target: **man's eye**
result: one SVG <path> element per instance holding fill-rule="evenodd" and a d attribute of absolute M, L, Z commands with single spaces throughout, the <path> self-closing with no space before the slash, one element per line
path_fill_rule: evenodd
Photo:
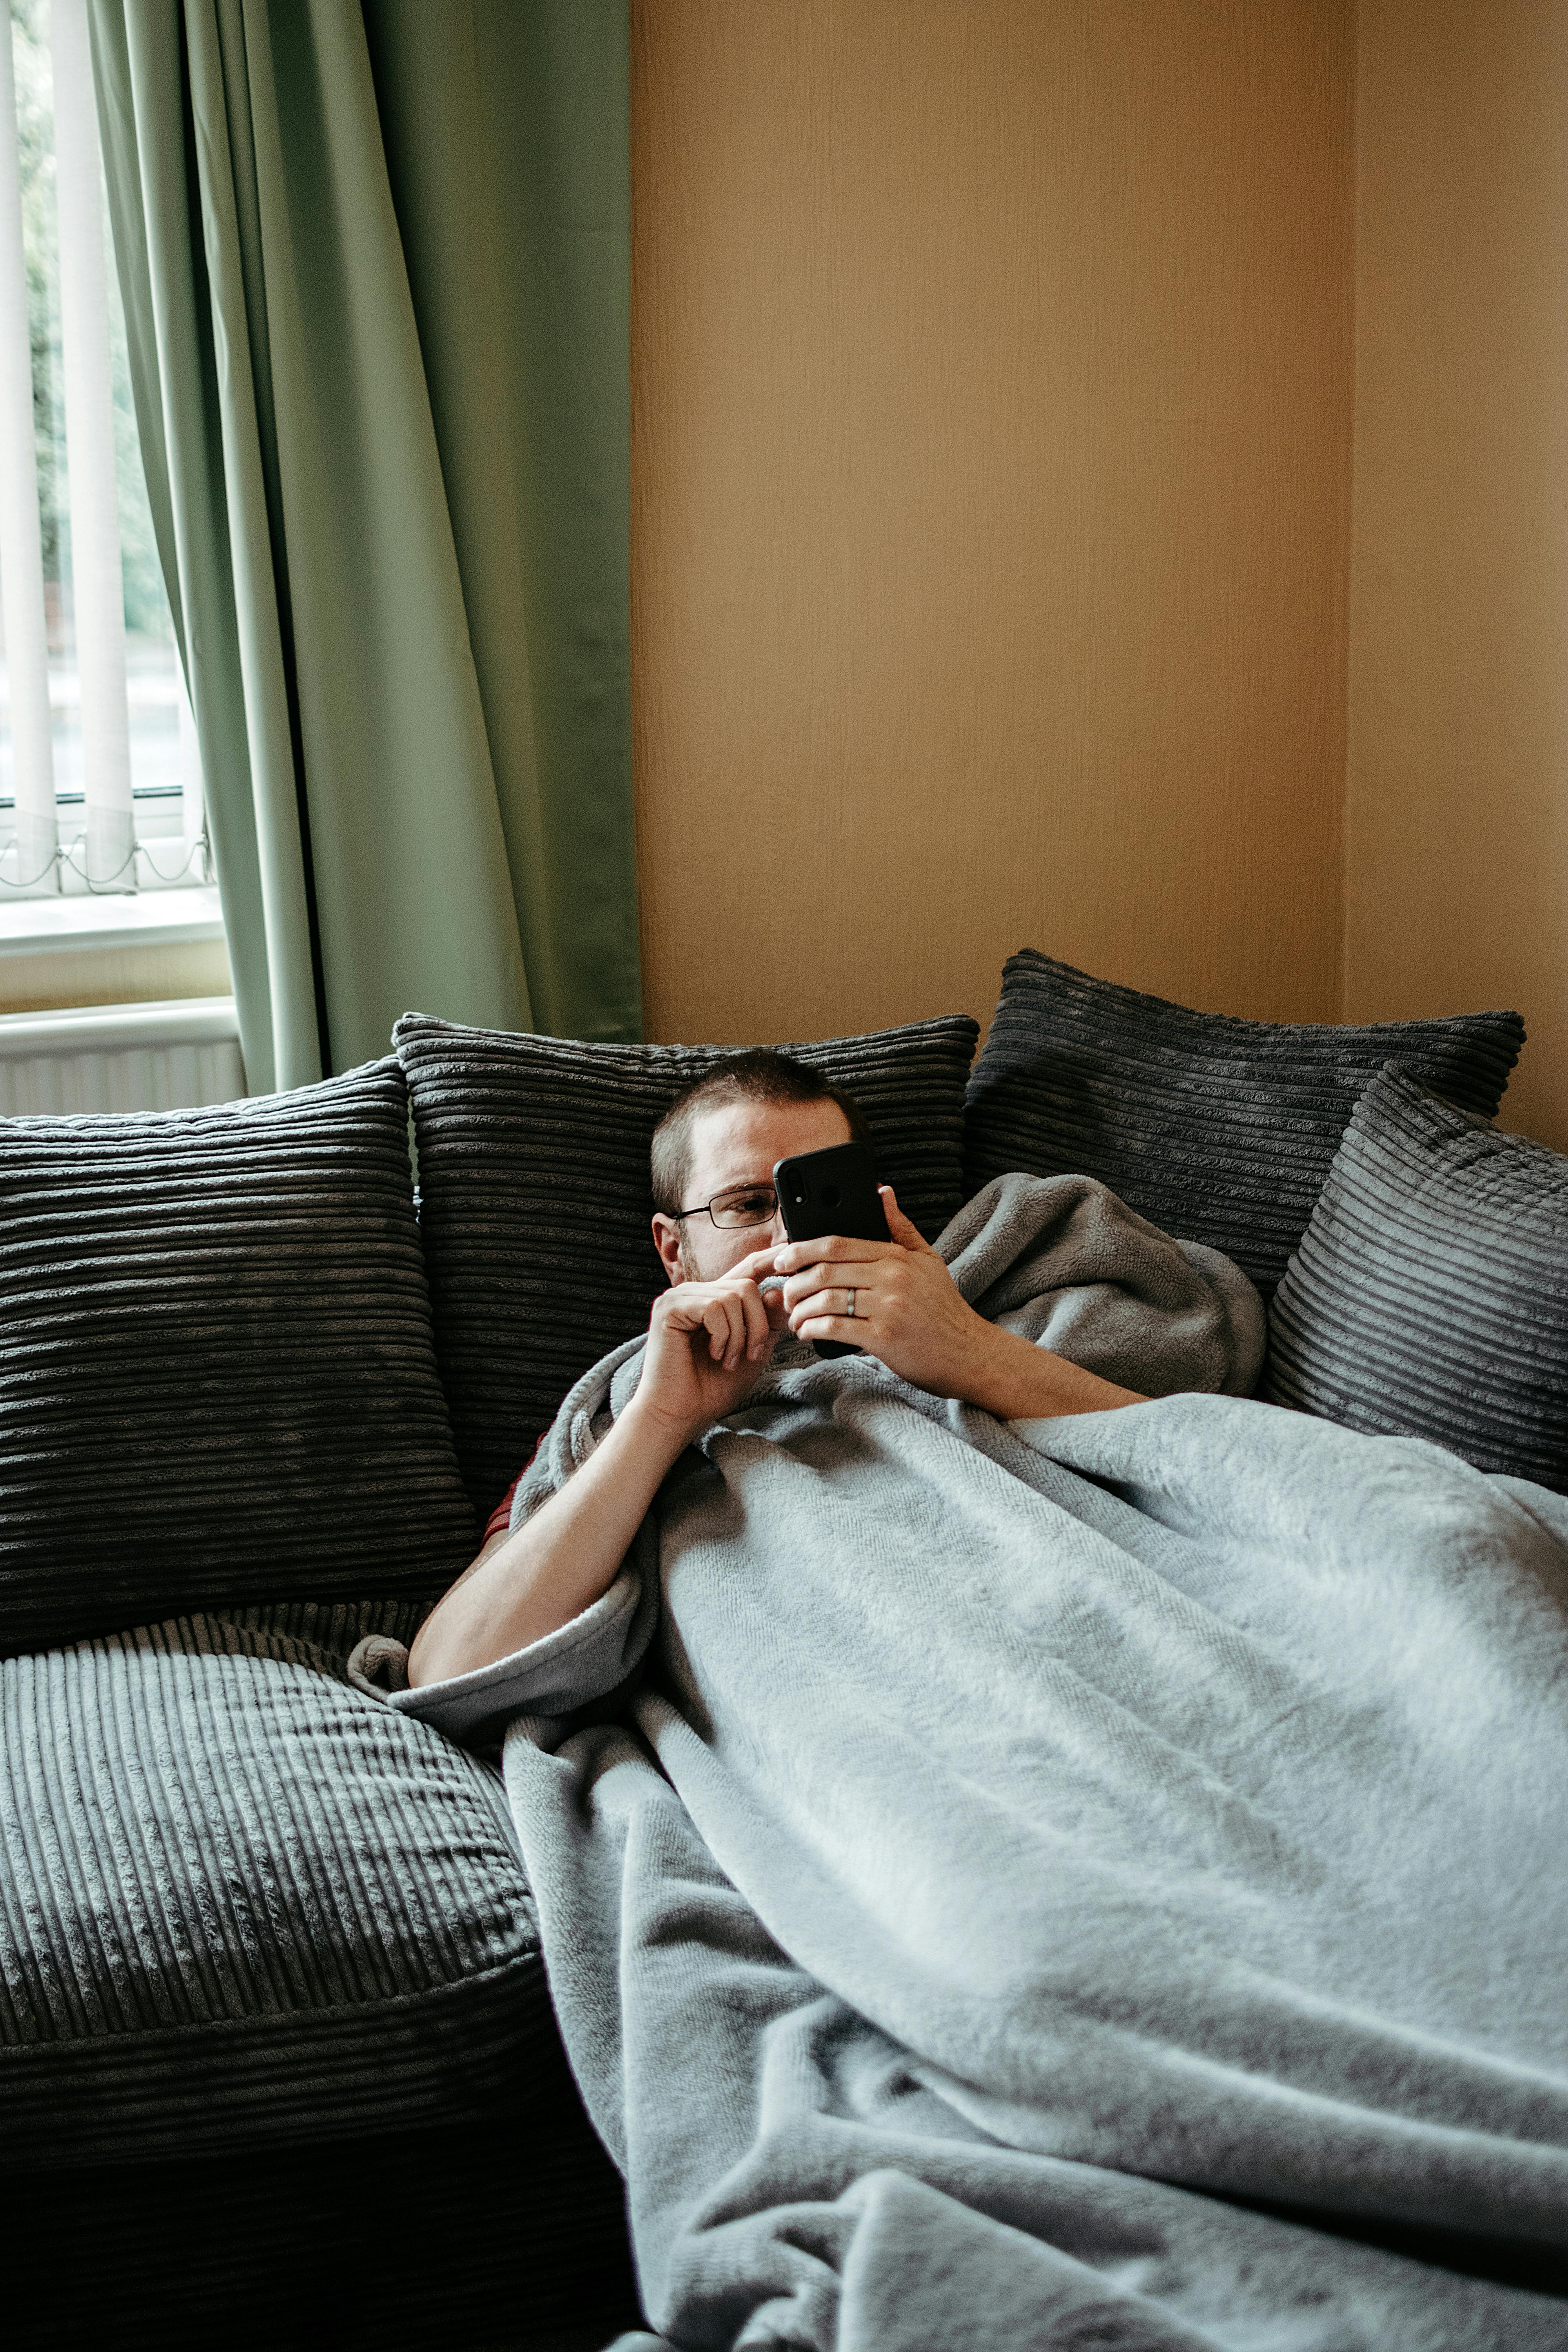
<path fill-rule="evenodd" d="M 721 1206 L 730 1213 L 763 1221 L 772 1215 L 773 1204 L 771 1193 L 760 1191 L 733 1194 L 727 1197 Z"/>

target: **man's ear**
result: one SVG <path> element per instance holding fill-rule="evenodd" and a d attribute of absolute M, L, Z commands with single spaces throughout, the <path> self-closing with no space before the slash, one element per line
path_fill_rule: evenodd
<path fill-rule="evenodd" d="M 653 1238 L 668 1281 L 672 1286 L 679 1284 L 684 1278 L 680 1255 L 681 1231 L 679 1223 L 663 1213 L 656 1213 L 652 1219 Z"/>

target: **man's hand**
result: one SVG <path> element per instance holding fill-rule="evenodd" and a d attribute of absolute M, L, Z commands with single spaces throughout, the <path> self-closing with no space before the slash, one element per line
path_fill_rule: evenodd
<path fill-rule="evenodd" d="M 651 1313 L 647 1351 L 635 1404 L 687 1440 L 735 1408 L 770 1360 L 777 1334 L 784 1328 L 786 1309 L 777 1289 L 763 1296 L 758 1284 L 773 1271 L 773 1248 L 748 1255 L 717 1281 L 681 1281 L 659 1297 Z"/>
<path fill-rule="evenodd" d="M 607 1591 L 663 1478 L 690 1440 L 734 1408 L 764 1367 L 785 1319 L 783 1300 L 775 1289 L 764 1299 L 757 1285 L 773 1272 L 771 1247 L 742 1261 L 716 1282 L 680 1282 L 660 1297 L 652 1312 L 643 1370 L 636 1395 L 588 1461 L 523 1526 L 489 1542 L 423 1624 L 410 1650 L 409 1678 L 414 1686 L 471 1671 L 558 1630 Z"/>
<path fill-rule="evenodd" d="M 772 1253 L 773 1268 L 785 1278 L 782 1294 L 791 1329 L 802 1339 L 844 1341 L 865 1348 L 911 1384 L 942 1395 L 967 1396 L 996 1333 L 962 1297 L 944 1262 L 899 1207 L 890 1186 L 879 1187 L 891 1240 L 884 1244 L 834 1236 L 785 1244 Z"/>
<path fill-rule="evenodd" d="M 834 1237 L 788 1244 L 769 1254 L 773 1269 L 784 1277 L 783 1297 L 792 1331 L 805 1340 L 829 1339 L 861 1346 L 917 1388 L 982 1407 L 1004 1420 L 1103 1410 L 1145 1400 L 989 1323 L 963 1300 L 945 1263 L 899 1208 L 890 1187 L 879 1187 L 891 1238 L 887 1244 Z"/>

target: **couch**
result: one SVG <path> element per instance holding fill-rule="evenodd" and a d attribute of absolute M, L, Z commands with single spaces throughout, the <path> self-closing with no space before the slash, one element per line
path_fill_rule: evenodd
<path fill-rule="evenodd" d="M 477 1548 L 479 1528 L 576 1375 L 643 1321 L 659 1275 L 646 1233 L 651 1127 L 712 1049 L 604 1046 L 483 1032 L 406 1015 L 385 1060 L 289 1095 L 166 1115 L 0 1121 L 0 2083 L 12 2306 L 28 2345 L 252 2343 L 589 2347 L 637 2322 L 620 2181 L 586 2120 L 556 2034 L 533 1908 L 494 1762 L 384 1706 L 349 1665 L 366 1633 L 405 1639 Z M 1476 1286 L 1443 1260 L 1481 1135 L 1510 1181 L 1511 1256 L 1561 1248 L 1563 1160 L 1489 1128 L 1523 1030 L 1507 1013 L 1353 1030 L 1229 1022 L 1116 988 L 1027 950 L 1011 961 L 984 1053 L 963 1017 L 797 1048 L 861 1100 L 884 1172 L 928 1234 L 998 1167 L 1097 1173 L 1166 1228 L 1229 1250 L 1277 1303 L 1279 1404 L 1423 1433 L 1506 1468 L 1508 1412 L 1440 1379 L 1413 1342 L 1400 1384 L 1349 1378 L 1335 1268 L 1366 1165 L 1394 1132 L 1444 1164 L 1459 1202 L 1384 1244 L 1406 1255 L 1391 1297 Z M 1531 1391 L 1529 1475 L 1568 1486 L 1561 1362 L 1550 1333 L 1493 1375 Z"/>

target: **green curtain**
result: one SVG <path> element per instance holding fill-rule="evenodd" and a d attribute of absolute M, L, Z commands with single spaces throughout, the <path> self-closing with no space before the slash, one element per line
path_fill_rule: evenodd
<path fill-rule="evenodd" d="M 636 1037 L 640 1021 L 627 689 L 628 226 L 626 0 L 91 0 L 100 114 L 149 494 L 195 709 L 250 1087 L 288 1087 L 380 1055 L 399 1011 L 591 1037 Z"/>

